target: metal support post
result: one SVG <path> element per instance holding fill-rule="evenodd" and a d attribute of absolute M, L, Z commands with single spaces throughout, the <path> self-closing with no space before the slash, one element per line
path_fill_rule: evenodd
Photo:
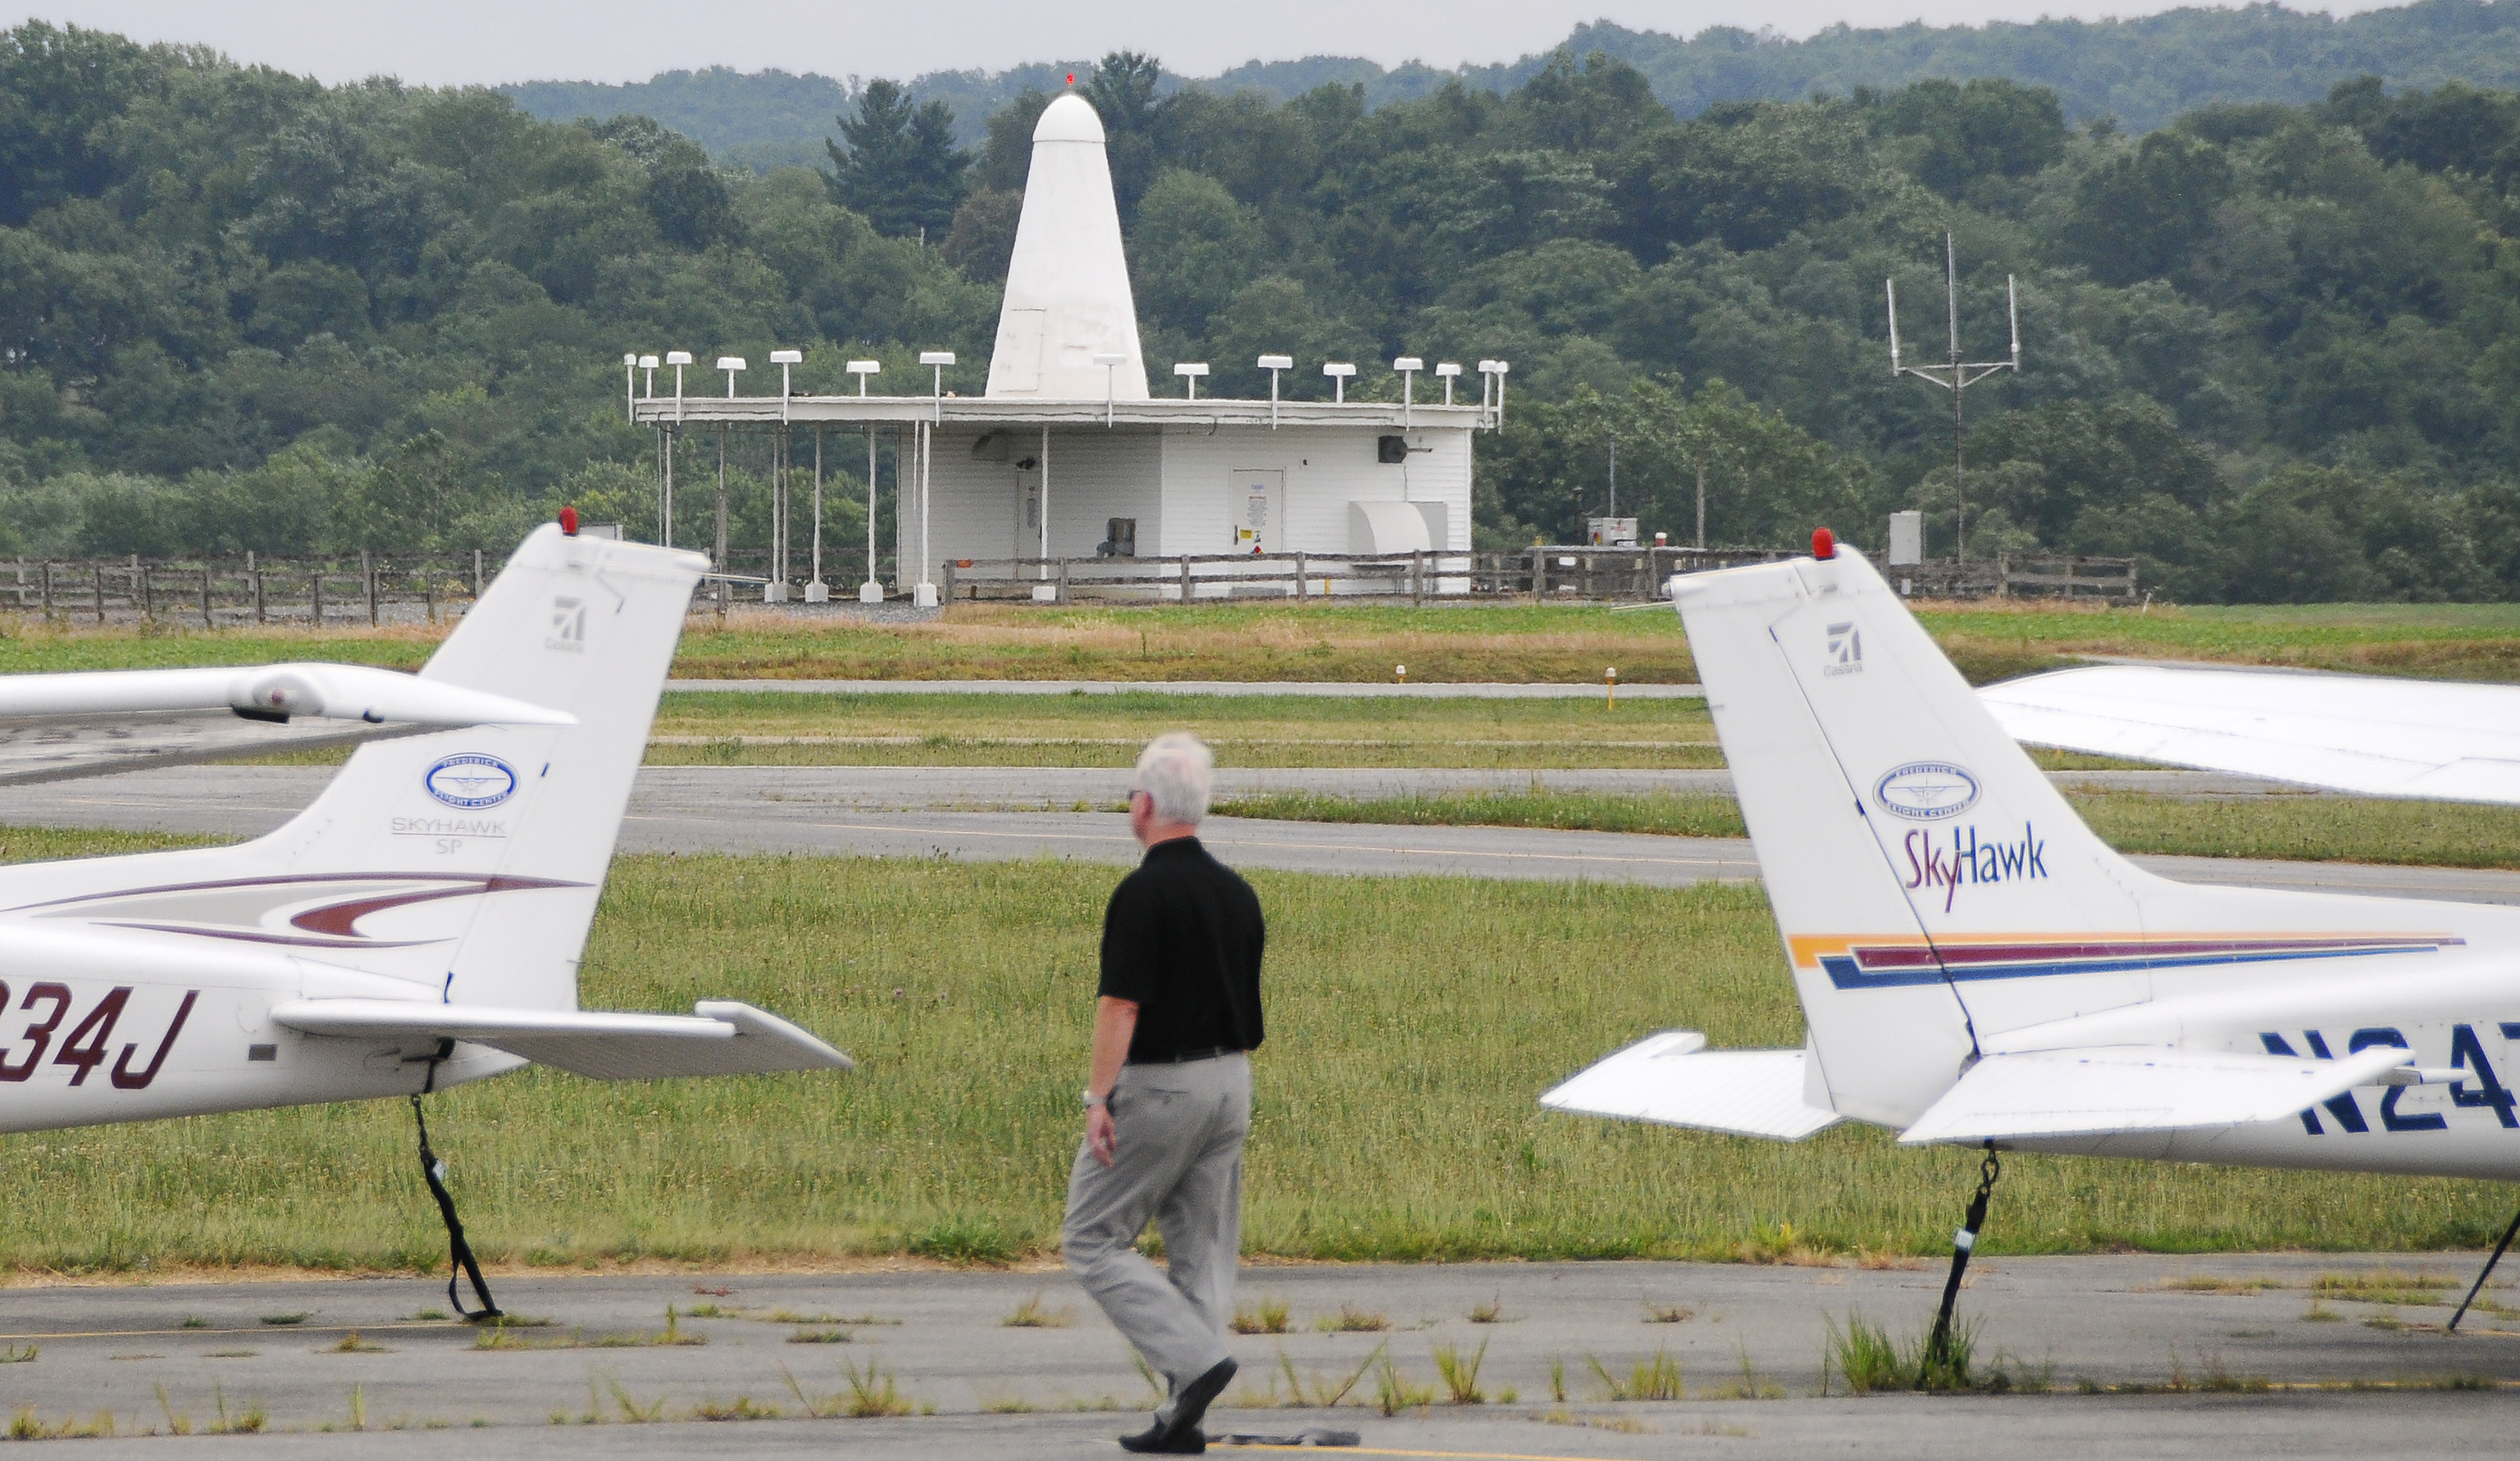
<path fill-rule="evenodd" d="M 715 527 L 712 565 L 719 574 L 728 572 L 728 532 L 727 457 L 730 427 L 722 422 L 720 426 L 717 460 L 717 476 L 715 506 Z M 722 578 L 720 584 L 722 593 L 726 587 Z"/>
<path fill-rule="evenodd" d="M 1186 553 L 1181 557 L 1180 578 L 1180 599 L 1185 604 L 1192 603 L 1193 597 L 1192 570 L 1191 556 Z"/>
<path fill-rule="evenodd" d="M 884 597 L 878 574 L 877 524 L 878 460 L 875 427 L 871 423 L 864 428 L 868 447 L 866 516 L 868 568 L 859 590 L 860 602 L 869 604 L 880 603 Z M 861 375 L 861 394 L 866 380 Z"/>
<path fill-rule="evenodd" d="M 251 593 L 254 620 L 257 626 L 266 622 L 266 612 L 263 578 L 255 553 L 249 551 L 247 555 L 248 559 L 247 569 Z"/>
<path fill-rule="evenodd" d="M 829 598 L 829 589 L 823 578 L 822 550 L 823 524 L 823 427 L 817 424 L 814 434 L 812 503 L 811 581 L 805 591 L 805 600 L 809 602 L 826 602 Z"/>
<path fill-rule="evenodd" d="M 202 573 L 202 611 L 205 630 L 214 627 L 212 604 L 212 595 L 211 568 L 205 560 Z"/>
<path fill-rule="evenodd" d="M 106 623 L 105 600 L 102 567 L 100 562 L 93 571 L 94 606 L 95 621 L 100 625 Z"/>
<path fill-rule="evenodd" d="M 310 592 L 312 622 L 314 627 L 320 629 L 324 621 L 323 583 L 324 565 L 319 559 L 310 570 Z"/>
<path fill-rule="evenodd" d="M 370 553 L 364 550 L 361 554 L 362 578 L 371 627 L 377 627 L 379 622 L 378 574 Z"/>

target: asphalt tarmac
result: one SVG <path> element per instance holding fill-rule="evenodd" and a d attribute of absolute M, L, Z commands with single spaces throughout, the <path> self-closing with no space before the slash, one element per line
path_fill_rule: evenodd
<path fill-rule="evenodd" d="M 1113 805 L 1125 787 L 1125 773 L 1044 769 L 665 767 L 642 771 L 620 837 L 622 851 L 651 852 L 946 857 L 992 861 L 1050 856 L 1127 865 L 1141 856 L 1120 815 L 1108 811 L 947 811 L 971 804 Z M 1217 818 L 1203 837 L 1228 863 L 1244 867 L 1370 875 L 1418 874 L 1687 886 L 1709 880 L 1751 881 L 1758 870 L 1747 840 L 1510 828 L 1353 824 Z M 333 773 L 315 766 L 158 770 L 0 791 L 0 822 L 172 830 L 242 837 L 273 829 L 313 798 Z M 2134 861 L 2173 879 L 2520 905 L 2520 872 L 2148 856 Z M 1361 796 L 1395 789 L 1467 786 L 1488 773 L 1403 771 L 1289 771 L 1222 773 L 1220 790 L 1312 788 Z M 1719 788 L 1708 772 L 1517 772 L 1496 785 L 1547 784 L 1631 790 L 1651 785 Z M 2058 779 L 2198 776 L 2192 787 L 2239 786 L 2243 778 L 2150 773 L 2057 773 Z"/>
<path fill-rule="evenodd" d="M 1247 1267 L 1238 1301 L 1285 1305 L 1287 1333 L 1234 1338 L 1242 1376 L 1210 1417 L 1212 1435 L 1353 1430 L 1365 1455 L 1581 1458 L 1927 1455 L 2221 1457 L 2507 1454 L 2520 1403 L 2520 1337 L 2491 1314 L 2445 1338 L 2442 1304 L 2365 1304 L 2314 1294 L 2321 1276 L 2415 1268 L 2437 1283 L 2464 1283 L 2476 1256 L 1998 1259 L 1980 1262 L 1961 1303 L 1982 1376 L 2005 1375 L 2005 1395 L 1847 1396 L 1843 1373 L 1822 1377 L 1830 1328 L 1860 1317 L 1912 1341 L 1929 1322 L 1943 1277 L 1939 1262 L 1900 1270 L 1628 1262 Z M 1152 1398 L 1117 1336 L 1063 1272 L 900 1270 L 851 1273 L 493 1278 L 501 1304 L 533 1324 L 494 1335 L 420 1315 L 444 1309 L 443 1287 L 417 1279 L 0 1290 L 0 1342 L 32 1360 L 0 1368 L 0 1401 L 25 1429 L 105 1428 L 77 1456 L 498 1455 L 522 1457 L 846 1454 L 853 1457 L 1109 1458 Z M 1677 1365 L 1680 1399 L 1614 1400 L 1609 1391 L 1660 1359 Z M 1438 1350 L 1476 1363 L 1481 1403 L 1455 1403 L 1438 1376 Z M 905 1416 L 850 1418 L 852 1369 L 866 1392 L 897 1395 Z M 221 1418 L 261 1417 L 262 1435 L 207 1437 Z M 1008 1325 L 1029 1301 L 1045 1327 Z M 1354 1374 L 1338 1406 L 1319 1403 Z"/>

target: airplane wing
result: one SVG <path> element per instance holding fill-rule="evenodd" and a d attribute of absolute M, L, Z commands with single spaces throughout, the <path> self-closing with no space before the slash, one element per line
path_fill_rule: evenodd
<path fill-rule="evenodd" d="M 1540 1104 L 1553 1110 L 1788 1140 L 1800 1140 L 1841 1120 L 1835 1112 L 1810 1107 L 1804 1100 L 1804 1052 L 1800 1050 L 1705 1050 L 1705 1037 L 1697 1032 L 1674 1031 L 1651 1036 L 1593 1065 L 1543 1095 Z"/>
<path fill-rule="evenodd" d="M 320 998 L 287 1002 L 271 1010 L 273 1022 L 310 1036 L 380 1040 L 403 1039 L 429 1045 L 447 1039 L 476 1043 L 597 1080 L 654 1079 L 853 1068 L 849 1057 L 809 1033 L 770 1013 L 741 1001 L 698 1001 L 690 1016 L 608 1011 L 547 1010 L 361 998 Z"/>
<path fill-rule="evenodd" d="M 375 667 L 294 662 L 261 667 L 64 673 L 0 677 L 0 786 L 106 775 L 149 766 L 175 765 L 349 745 L 382 738 L 476 725 L 574 725 L 574 717 L 511 698 Z"/>
<path fill-rule="evenodd" d="M 1979 1060 L 1902 1134 L 1900 1144 L 1995 1140 L 2228 1126 L 2282 1119 L 2359 1085 L 2372 1083 L 2410 1058 L 2403 1047 L 2373 1047 L 2336 1060 L 2130 1047 L 1990 1054 Z"/>
<path fill-rule="evenodd" d="M 2506 804 L 2520 803 L 2520 686 L 2274 670 L 2106 665 L 2064 670 L 1985 686 L 1978 695 L 2006 732 L 2022 743 L 2240 774 L 2368 795 Z"/>

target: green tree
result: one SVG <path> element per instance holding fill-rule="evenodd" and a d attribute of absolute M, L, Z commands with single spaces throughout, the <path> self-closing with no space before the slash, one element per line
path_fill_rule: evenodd
<path fill-rule="evenodd" d="M 827 180 L 835 200 L 868 218 L 880 233 L 893 237 L 932 235 L 941 244 L 963 199 L 970 155 L 953 144 L 953 111 L 940 100 L 916 103 L 899 83 L 878 79 L 869 82 L 860 97 L 855 115 L 838 118 L 841 141 L 826 142 L 832 164 Z"/>

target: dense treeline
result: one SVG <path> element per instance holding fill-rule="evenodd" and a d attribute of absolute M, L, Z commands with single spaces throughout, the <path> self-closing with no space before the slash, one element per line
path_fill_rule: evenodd
<path fill-rule="evenodd" d="M 1864 29 L 1835 24 L 1804 40 L 1718 24 L 1687 37 L 1602 22 L 1577 26 L 1558 49 L 1580 56 L 1599 51 L 1642 70 L 1659 99 L 1685 118 L 1724 102 L 1803 100 L 1817 90 L 1890 89 L 1936 77 L 1992 77 L 2053 90 L 2074 121 L 2110 115 L 2130 131 L 2153 131 L 2186 110 L 2219 102 L 2317 102 L 2337 84 L 2366 73 L 2424 90 L 2452 80 L 2482 86 L 2520 87 L 2520 5 L 2506 0 L 2421 0 L 2342 17 L 2264 3 L 2231 8 L 2183 7 L 2123 20 L 2044 19 L 2034 22 Z M 644 113 L 689 135 L 722 159 L 755 167 L 818 160 L 831 114 L 853 100 L 844 84 L 820 75 L 712 67 L 621 84 L 539 80 L 500 88 L 527 111 L 550 120 Z M 1326 56 L 1244 64 L 1204 79 L 1166 74 L 1164 91 L 1190 85 L 1220 92 L 1251 91 L 1281 103 L 1325 86 L 1361 87 L 1368 108 L 1425 98 L 1453 83 L 1503 94 L 1526 84 L 1550 60 L 1542 54 L 1447 70 L 1413 62 L 1389 68 L 1360 58 Z M 1025 89 L 1056 87 L 1064 73 L 1089 68 L 1074 61 L 922 74 L 908 85 L 921 100 L 944 100 L 961 120 L 963 145 L 977 142 L 986 118 Z"/>
<path fill-rule="evenodd" d="M 2194 598 L 2520 597 L 2520 97 L 2452 85 L 2412 92 L 2348 82 L 2316 106 L 2211 106 L 2138 138 L 2104 122 L 2072 126 L 2054 93 L 1988 79 L 1672 112 L 1635 68 L 1562 52 L 1509 94 L 1460 87 L 1369 111 L 1358 88 L 1324 87 L 1285 102 L 1165 86 L 1151 59 L 1114 55 L 1083 79 L 1108 129 L 1149 361 L 1211 360 L 1222 391 L 1265 389 L 1254 356 L 1291 351 L 1308 393 L 1322 359 L 1513 359 L 1509 427 L 1481 445 L 1479 533 L 1490 543 L 1570 535 L 1601 509 L 1614 437 L 1623 509 L 1687 542 L 1702 477 L 1713 542 L 1786 542 L 1822 517 L 1869 542 L 1890 509 L 1922 505 L 1939 552 L 1956 526 L 1946 396 L 1887 373 L 1881 279 L 1899 279 L 1911 349 L 1939 349 L 1942 233 L 1958 235 L 1965 341 L 1977 356 L 2002 349 L 2004 276 L 2019 278 L 2028 369 L 1971 393 L 1966 496 L 1971 551 L 2136 553 L 2164 591 Z M 30 552 L 495 544 L 562 497 L 645 526 L 650 440 L 620 421 L 622 350 L 808 351 L 799 387 L 839 388 L 844 356 L 957 349 L 968 390 L 983 373 L 1041 90 L 1015 97 L 967 154 L 948 114 L 897 87 L 867 87 L 819 170 L 729 171 L 651 120 L 549 124 L 486 91 L 336 87 L 97 33 L 24 25 L 0 38 L 0 524 Z M 739 453 L 738 537 L 757 537 L 757 486 Z"/>

